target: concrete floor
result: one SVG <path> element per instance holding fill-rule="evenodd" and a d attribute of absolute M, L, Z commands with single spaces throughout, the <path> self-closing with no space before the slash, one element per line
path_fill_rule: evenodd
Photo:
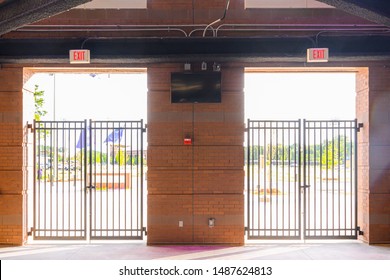
<path fill-rule="evenodd" d="M 217 246 L 190 246 L 186 245 L 166 246 L 146 246 L 145 240 L 137 242 L 122 242 L 102 243 L 94 242 L 86 244 L 66 243 L 43 243 L 34 242 L 25 246 L 19 247 L 0 247 L 0 259 L 3 260 L 390 260 L 390 244 L 376 245 L 368 245 L 359 241 L 284 242 L 248 242 L 245 246 L 239 247 Z"/>

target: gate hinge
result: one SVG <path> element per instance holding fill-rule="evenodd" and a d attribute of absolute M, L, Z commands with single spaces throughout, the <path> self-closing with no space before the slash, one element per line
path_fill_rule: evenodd
<path fill-rule="evenodd" d="M 35 132 L 34 131 L 34 129 L 33 124 L 27 123 L 27 128 L 30 129 L 31 133 Z"/>
<path fill-rule="evenodd" d="M 142 229 L 145 234 L 146 237 L 147 235 L 147 228 L 146 227 L 142 227 L 144 228 Z"/>
<path fill-rule="evenodd" d="M 359 236 L 363 236 L 364 234 L 364 233 L 361 229 L 359 225 L 356 229 L 358 233 Z"/>
<path fill-rule="evenodd" d="M 32 236 L 34 229 L 32 226 L 30 229 L 31 230 L 27 232 L 27 236 Z"/>
<path fill-rule="evenodd" d="M 360 132 L 361 128 L 365 127 L 364 126 L 364 124 L 362 123 L 358 123 L 356 130 L 357 128 L 357 132 Z"/>

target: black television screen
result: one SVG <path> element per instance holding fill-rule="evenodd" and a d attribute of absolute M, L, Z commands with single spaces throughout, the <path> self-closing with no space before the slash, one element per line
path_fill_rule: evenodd
<path fill-rule="evenodd" d="M 171 73 L 171 103 L 221 103 L 221 72 L 211 72 L 205 71 L 203 72 L 177 72 Z"/>

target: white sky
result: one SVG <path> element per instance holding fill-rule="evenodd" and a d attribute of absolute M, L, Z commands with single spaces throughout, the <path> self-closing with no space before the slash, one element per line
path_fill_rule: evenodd
<path fill-rule="evenodd" d="M 247 73 L 245 77 L 245 119 L 273 120 L 320 119 L 332 120 L 337 119 L 355 119 L 355 73 Z M 48 113 L 43 120 L 53 120 L 54 96 L 55 94 L 55 110 L 56 120 L 82 120 L 86 119 L 103 120 L 146 120 L 147 112 L 147 73 L 135 74 L 98 74 L 94 77 L 88 74 L 67 74 L 55 73 L 55 87 L 54 85 L 54 75 L 42 74 L 35 74 L 24 88 L 33 89 L 35 84 L 39 85 L 39 89 L 45 91 L 45 106 Z"/>
<path fill-rule="evenodd" d="M 39 85 L 39 89 L 45 91 L 45 107 L 48 113 L 42 120 L 53 120 L 54 116 L 54 94 L 55 96 L 55 120 L 82 120 L 86 119 L 103 120 L 138 120 L 142 119 L 146 120 L 146 104 L 147 86 L 146 73 L 128 74 L 98 74 L 94 75 L 84 74 L 69 74 L 55 73 L 55 86 L 54 84 L 54 75 L 43 74 L 36 74 L 30 79 L 25 87 L 29 89 L 33 89 L 35 84 Z"/>
<path fill-rule="evenodd" d="M 251 73 L 247 73 L 245 77 L 245 106 L 246 110 L 245 119 L 262 120 L 295 120 L 299 119 L 316 120 L 351 120 L 355 118 L 355 99 L 356 95 L 355 84 L 355 73 Z"/>

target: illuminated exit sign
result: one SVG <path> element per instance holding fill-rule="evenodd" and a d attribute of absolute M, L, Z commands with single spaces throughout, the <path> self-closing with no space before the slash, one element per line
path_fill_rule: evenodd
<path fill-rule="evenodd" d="M 78 49 L 80 50 L 71 50 L 69 51 L 70 61 L 71 64 L 86 64 L 90 63 L 90 50 L 82 49 Z"/>
<path fill-rule="evenodd" d="M 329 58 L 329 49 L 327 48 L 309 48 L 311 49 L 307 49 L 307 62 L 328 62 Z"/>

